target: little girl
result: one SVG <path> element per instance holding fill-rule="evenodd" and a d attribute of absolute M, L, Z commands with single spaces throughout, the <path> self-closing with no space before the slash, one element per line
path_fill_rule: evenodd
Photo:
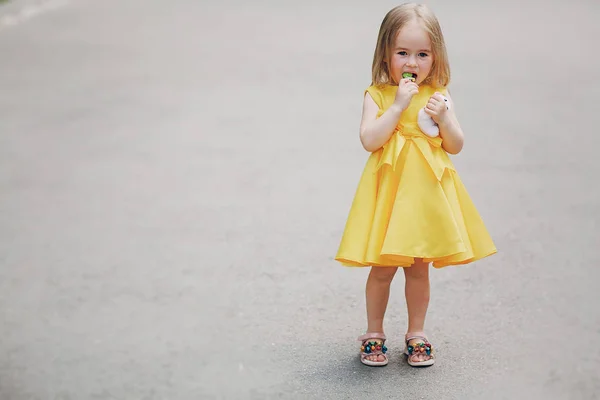
<path fill-rule="evenodd" d="M 423 329 L 430 296 L 429 264 L 436 268 L 469 263 L 495 253 L 496 248 L 448 155 L 459 153 L 463 147 L 464 135 L 455 114 L 455 107 L 447 89 L 450 79 L 450 71 L 444 39 L 437 18 L 425 5 L 405 4 L 390 10 L 381 23 L 372 66 L 372 82 L 365 92 L 359 139 L 365 149 L 371 152 L 358 185 L 335 260 L 346 266 L 371 267 L 366 286 L 367 332 L 358 339 L 362 342 L 360 357 L 364 365 L 385 366 L 388 361 L 383 322 L 389 296 L 390 285 L 398 267 L 402 267 L 405 275 L 405 293 L 408 312 L 408 323 L 404 351 L 411 366 L 430 366 L 435 361 L 433 348 Z M 424 128 L 427 118 L 437 131 Z"/>

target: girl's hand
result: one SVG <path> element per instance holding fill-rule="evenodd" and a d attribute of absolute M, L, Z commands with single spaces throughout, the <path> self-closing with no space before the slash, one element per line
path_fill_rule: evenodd
<path fill-rule="evenodd" d="M 408 107 L 413 96 L 418 93 L 418 85 L 409 78 L 405 78 L 400 81 L 397 92 L 395 97 L 394 104 L 398 106 L 402 112 Z"/>
<path fill-rule="evenodd" d="M 439 125 L 445 120 L 449 106 L 446 101 L 445 97 L 440 93 L 436 92 L 429 100 L 425 108 L 425 112 L 432 117 L 433 120 Z"/>

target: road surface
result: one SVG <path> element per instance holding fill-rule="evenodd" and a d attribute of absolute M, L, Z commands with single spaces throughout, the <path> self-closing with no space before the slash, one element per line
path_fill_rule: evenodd
<path fill-rule="evenodd" d="M 1 400 L 168 399 L 600 399 L 600 312 L 598 304 L 600 226 L 598 72 L 599 3 L 581 0 L 564 5 L 506 2 L 428 2 L 441 19 L 452 64 L 451 91 L 467 138 L 464 150 L 454 161 L 500 252 L 472 265 L 432 271 L 432 297 L 426 328 L 438 352 L 438 364 L 426 370 L 411 369 L 400 354 L 406 318 L 401 274 L 394 283 L 386 324 L 391 361 L 383 370 L 364 367 L 358 362 L 356 337 L 365 330 L 364 295 L 365 269 L 345 269 L 333 261 L 350 203 L 367 155 L 357 140 L 362 94 L 370 82 L 370 66 L 379 23 L 394 1 L 342 2 L 211 1 L 71 0 L 39 12 L 6 19 L 0 30 L 0 396 Z"/>

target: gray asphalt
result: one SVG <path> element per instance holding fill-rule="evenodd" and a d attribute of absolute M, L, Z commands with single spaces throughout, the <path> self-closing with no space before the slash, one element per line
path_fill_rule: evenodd
<path fill-rule="evenodd" d="M 356 337 L 365 330 L 364 295 L 365 269 L 345 269 L 333 261 L 350 203 L 367 156 L 357 135 L 363 90 L 369 85 L 371 56 L 381 18 L 395 2 L 235 2 L 111 0 L 75 0 L 0 30 L 0 400 L 171 399 L 600 399 L 599 231 L 600 227 L 598 73 L 599 2 L 581 0 L 565 4 L 501 2 L 429 2 L 440 18 L 449 48 L 453 72 L 452 93 L 467 137 L 464 151 L 453 159 L 500 252 L 475 264 L 432 271 L 432 300 L 426 328 L 438 352 L 438 363 L 430 369 L 411 369 L 400 354 L 406 317 L 401 274 L 395 282 L 386 321 L 391 364 L 380 370 L 359 364 Z"/>

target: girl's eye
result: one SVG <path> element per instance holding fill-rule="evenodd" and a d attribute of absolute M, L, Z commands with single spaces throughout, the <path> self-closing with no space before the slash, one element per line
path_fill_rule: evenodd
<path fill-rule="evenodd" d="M 420 57 L 424 58 L 428 56 L 428 54 L 423 52 L 421 52 L 420 54 L 419 52 L 419 57 Z"/>
<path fill-rule="evenodd" d="M 407 52 L 405 51 L 399 51 L 397 54 L 404 56 L 408 55 L 407 54 Z"/>

